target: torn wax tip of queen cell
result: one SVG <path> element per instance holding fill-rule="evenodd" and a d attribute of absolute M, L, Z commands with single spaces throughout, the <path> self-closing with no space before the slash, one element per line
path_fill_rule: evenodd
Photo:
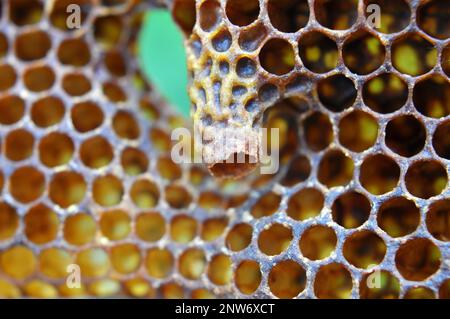
<path fill-rule="evenodd" d="M 178 128 L 172 131 L 171 139 L 177 143 L 172 147 L 171 155 L 172 159 L 176 164 L 189 163 L 205 163 L 212 174 L 217 177 L 230 178 L 238 178 L 243 177 L 249 174 L 259 166 L 261 174 L 273 174 L 277 172 L 279 168 L 279 128 L 273 128 L 219 127 L 210 126 L 206 127 L 197 126 L 194 122 L 194 137 L 189 129 L 185 128 Z"/>

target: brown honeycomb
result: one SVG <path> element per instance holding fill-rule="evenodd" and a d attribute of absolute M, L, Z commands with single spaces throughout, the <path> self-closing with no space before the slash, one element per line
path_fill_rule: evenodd
<path fill-rule="evenodd" d="M 172 129 L 185 124 L 142 77 L 136 57 L 136 35 L 145 9 L 164 2 L 77 0 L 9 0 L 0 4 L 0 139 L 1 143 L 0 262 L 0 297 L 98 297 L 115 296 L 173 298 L 235 297 L 239 298 L 450 298 L 450 187 L 447 179 L 450 172 L 450 43 L 449 6 L 447 0 L 281 0 L 175 0 L 165 3 L 186 35 L 194 119 L 201 130 L 225 127 L 279 127 L 280 171 L 274 175 L 251 174 L 243 180 L 217 179 L 209 175 L 206 165 L 178 165 L 170 159 Z M 255 165 L 231 166 L 220 162 L 209 167 L 213 174 L 221 176 L 246 175 Z M 82 27 L 78 30 L 66 29 L 67 4 L 78 3 L 82 9 Z M 83 279 L 80 289 L 66 286 L 67 265 L 78 264 Z M 380 28 L 370 27 L 365 8 L 370 4 L 379 4 L 382 12 Z M 380 277 L 381 286 L 375 289 L 367 283 L 374 273 Z M 222 161 L 237 151 L 225 150 Z"/>

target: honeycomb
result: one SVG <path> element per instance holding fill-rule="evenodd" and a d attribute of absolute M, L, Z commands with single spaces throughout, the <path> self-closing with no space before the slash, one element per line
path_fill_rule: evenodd
<path fill-rule="evenodd" d="M 445 0 L 418 1 L 414 0 L 176 0 L 172 1 L 80 0 L 14 0 L 0 2 L 0 139 L 1 143 L 0 260 L 0 297 L 97 297 L 124 296 L 135 298 L 450 298 L 450 81 L 450 3 Z M 170 158 L 172 129 L 192 125 L 176 114 L 140 72 L 136 42 L 145 9 L 166 6 L 186 36 L 194 128 L 201 131 L 222 128 L 279 128 L 280 171 L 272 175 L 259 175 L 254 165 L 177 164 Z M 68 4 L 78 4 L 81 9 L 81 29 L 67 28 Z M 67 285 L 68 267 L 79 265 L 82 282 L 76 289 Z M 381 9 L 380 25 L 374 28 L 367 7 L 376 3 Z M 222 161 L 239 150 L 254 157 L 245 147 L 223 151 Z"/>

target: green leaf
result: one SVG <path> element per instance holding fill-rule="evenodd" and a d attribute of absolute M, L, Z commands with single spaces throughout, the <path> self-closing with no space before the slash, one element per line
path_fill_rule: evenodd
<path fill-rule="evenodd" d="M 169 12 L 165 10 L 152 10 L 146 14 L 143 27 L 139 36 L 139 56 L 142 67 L 145 74 L 168 102 L 172 104 L 179 112 L 185 116 L 189 116 L 190 102 L 187 91 L 188 81 L 186 54 L 183 43 L 183 36 L 181 32 L 173 21 Z"/>

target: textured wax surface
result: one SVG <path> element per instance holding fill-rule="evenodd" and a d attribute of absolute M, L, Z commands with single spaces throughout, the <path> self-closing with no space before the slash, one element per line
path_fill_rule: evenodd
<path fill-rule="evenodd" d="M 189 91 L 194 106 L 192 114 L 204 126 L 280 127 L 279 145 L 282 167 L 276 175 L 258 175 L 257 171 L 241 181 L 212 178 L 204 165 L 177 165 L 170 160 L 171 129 L 186 125 L 141 77 L 135 57 L 137 31 L 147 4 L 136 1 L 69 1 L 82 5 L 82 27 L 78 30 L 66 30 L 66 1 L 26 1 L 1 1 L 0 40 L 0 123 L 2 187 L 0 210 L 0 295 L 5 297 L 114 296 L 179 298 L 186 297 L 274 298 L 378 298 L 449 297 L 450 188 L 448 181 L 450 158 L 450 93 L 449 6 L 447 1 L 371 1 L 331 0 L 289 1 L 237 0 L 175 1 L 168 6 L 187 36 L 188 66 L 192 79 Z M 382 7 L 381 28 L 372 28 L 365 18 L 365 4 L 376 3 Z M 81 269 L 82 285 L 78 290 L 66 286 L 67 266 L 72 263 Z"/>

